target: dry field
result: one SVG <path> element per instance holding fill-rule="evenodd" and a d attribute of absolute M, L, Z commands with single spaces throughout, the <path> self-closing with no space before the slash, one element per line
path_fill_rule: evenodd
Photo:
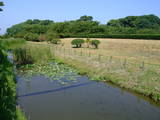
<path fill-rule="evenodd" d="M 82 51 L 87 53 L 89 52 L 94 55 L 99 54 L 103 56 L 110 56 L 122 59 L 125 58 L 129 60 L 145 61 L 147 63 L 156 64 L 160 64 L 160 41 L 156 40 L 142 40 L 124 39 L 97 39 L 101 41 L 101 43 L 98 50 L 93 49 L 91 48 L 87 48 L 84 44 L 82 49 L 77 49 L 75 50 Z M 75 38 L 65 38 L 67 39 L 62 39 L 62 43 L 63 43 L 65 48 L 68 49 L 74 49 L 71 45 L 71 41 Z"/>

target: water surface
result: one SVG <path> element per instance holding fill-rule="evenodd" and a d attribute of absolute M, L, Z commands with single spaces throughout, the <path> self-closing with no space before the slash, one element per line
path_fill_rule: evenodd
<path fill-rule="evenodd" d="M 87 77 L 83 76 L 79 76 L 76 81 L 68 81 L 68 84 L 60 84 L 60 81 L 55 81 L 40 75 L 35 75 L 29 81 L 18 75 L 18 87 L 19 103 L 24 110 L 29 117 L 30 115 L 31 120 L 160 120 L 160 107 L 153 105 L 139 97 L 132 94 L 128 92 L 122 91 L 121 89 L 113 87 L 105 83 L 97 82 L 91 82 Z M 64 77 L 61 81 L 66 81 Z M 37 93 L 43 93 L 41 94 L 36 94 Z M 34 94 L 29 94 L 33 92 Z M 50 90 L 50 92 L 46 92 Z M 67 87 L 72 86 L 74 87 Z"/>

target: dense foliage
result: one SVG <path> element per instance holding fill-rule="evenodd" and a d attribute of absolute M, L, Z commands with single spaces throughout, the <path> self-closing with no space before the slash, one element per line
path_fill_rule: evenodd
<path fill-rule="evenodd" d="M 92 40 L 91 42 L 91 46 L 92 45 L 97 49 L 100 43 L 100 41 L 98 40 Z"/>
<path fill-rule="evenodd" d="M 58 44 L 60 41 L 58 34 L 53 32 L 47 32 L 46 36 L 45 34 L 46 38 L 46 42 L 47 41 L 53 44 Z"/>
<path fill-rule="evenodd" d="M 9 61 L 7 57 L 7 54 L 5 49 L 2 45 L 1 43 L 0 46 L 0 119 L 3 120 L 12 120 L 16 119 L 16 87 L 15 80 L 13 72 L 13 66 Z"/>
<path fill-rule="evenodd" d="M 0 1 L 0 7 L 3 6 L 4 6 L 4 3 Z M 4 9 L 0 8 L 0 11 L 4 11 L 2 10 Z"/>
<path fill-rule="evenodd" d="M 92 16 L 83 16 L 76 20 L 61 22 L 54 22 L 50 20 L 38 20 L 36 19 L 32 20 L 28 20 L 25 22 L 15 25 L 10 28 L 7 29 L 7 31 L 6 36 L 13 37 L 20 37 L 25 38 L 23 37 L 27 35 L 25 34 L 31 34 L 32 38 L 34 33 L 34 37 L 38 35 L 38 36 L 42 35 L 46 37 L 42 37 L 47 39 L 47 37 L 47 35 L 53 33 L 57 35 L 62 38 L 67 37 L 81 37 L 85 36 L 86 37 L 93 36 L 100 37 L 102 34 L 104 38 L 105 37 L 117 35 L 121 35 L 126 37 L 123 38 L 129 38 L 134 36 L 135 35 L 141 35 L 137 37 L 142 37 L 144 40 L 146 37 L 144 37 L 144 36 L 149 34 L 150 37 L 146 36 L 150 39 L 154 39 L 154 36 L 151 35 L 158 35 L 160 34 L 160 18 L 156 16 L 151 14 L 152 15 L 134 16 L 130 16 L 123 18 L 115 20 L 111 20 L 106 24 L 101 24 L 97 21 L 94 21 Z M 122 36 L 118 36 L 116 37 L 120 37 Z M 159 35 L 158 39 L 160 39 Z M 33 41 L 35 40 L 34 38 Z"/>
<path fill-rule="evenodd" d="M 72 40 L 71 44 L 75 46 L 77 48 L 81 48 L 83 43 L 84 43 L 86 42 L 82 39 L 76 39 Z"/>

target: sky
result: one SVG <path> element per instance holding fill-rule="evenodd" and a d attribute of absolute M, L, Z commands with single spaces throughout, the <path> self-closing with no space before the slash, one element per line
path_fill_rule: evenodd
<path fill-rule="evenodd" d="M 15 24 L 26 21 L 28 19 L 49 19 L 54 21 L 57 22 L 65 21 L 78 19 L 81 16 L 86 15 L 93 16 L 94 20 L 99 21 L 104 24 L 108 21 L 112 19 L 122 18 L 128 16 L 139 15 L 154 14 L 158 16 L 160 16 L 160 0 L 0 0 L 4 2 L 5 6 L 3 7 L 4 11 L 0 13 L 0 25 L 1 31 L 0 29 L 0 34 L 4 34 L 7 28 L 10 27 Z"/>

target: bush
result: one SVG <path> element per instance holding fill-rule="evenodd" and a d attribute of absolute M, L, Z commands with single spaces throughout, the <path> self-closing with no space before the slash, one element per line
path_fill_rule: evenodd
<path fill-rule="evenodd" d="M 98 48 L 98 44 L 99 46 L 100 42 L 99 40 L 92 40 L 91 42 L 91 46 L 92 44 L 97 50 Z"/>
<path fill-rule="evenodd" d="M 85 41 L 82 39 L 75 39 L 70 43 L 73 45 L 77 48 L 81 48 L 82 45 Z"/>
<path fill-rule="evenodd" d="M 28 33 L 24 36 L 24 40 L 25 39 L 28 41 L 32 41 L 39 42 L 38 36 L 39 38 L 38 34 Z"/>
<path fill-rule="evenodd" d="M 7 57 L 7 53 L 6 50 L 2 44 L 0 44 L 0 120 L 15 120 L 16 118 L 16 85 L 15 81 L 16 83 L 15 77 L 13 71 L 13 66 L 9 61 Z"/>
<path fill-rule="evenodd" d="M 59 38 L 55 38 L 50 41 L 52 44 L 59 44 L 61 40 Z"/>

